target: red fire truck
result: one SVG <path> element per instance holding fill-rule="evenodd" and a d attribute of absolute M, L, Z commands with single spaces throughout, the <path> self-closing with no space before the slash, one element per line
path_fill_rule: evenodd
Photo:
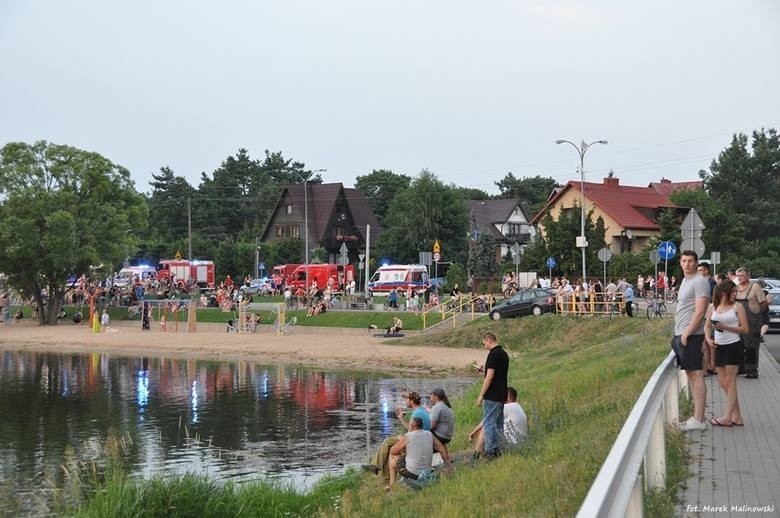
<path fill-rule="evenodd" d="M 198 286 L 202 290 L 215 288 L 215 269 L 213 261 L 174 259 L 169 260 L 160 260 L 157 274 L 157 278 L 161 281 L 170 281 L 174 278 L 177 285 L 184 286 L 190 281 Z"/>
<path fill-rule="evenodd" d="M 353 265 L 342 266 L 335 264 L 309 264 L 308 268 L 309 284 L 316 282 L 319 288 L 324 289 L 330 282 L 334 291 L 339 291 L 341 286 L 342 287 L 354 279 L 354 269 Z M 301 265 L 296 268 L 288 279 L 288 284 L 291 288 L 306 287 L 306 275 L 307 269 L 306 265 Z"/>
<path fill-rule="evenodd" d="M 273 277 L 282 280 L 286 283 L 289 282 L 289 278 L 293 272 L 300 264 L 291 264 L 286 264 L 278 265 L 274 266 L 273 271 Z"/>

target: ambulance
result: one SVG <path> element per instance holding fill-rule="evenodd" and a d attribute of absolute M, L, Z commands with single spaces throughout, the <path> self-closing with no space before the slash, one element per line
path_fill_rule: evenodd
<path fill-rule="evenodd" d="M 369 293 L 373 295 L 387 295 L 394 287 L 398 290 L 404 291 L 409 287 L 415 290 L 421 289 L 429 286 L 429 278 L 427 266 L 419 264 L 407 264 L 405 265 L 385 265 L 377 269 L 368 284 Z"/>

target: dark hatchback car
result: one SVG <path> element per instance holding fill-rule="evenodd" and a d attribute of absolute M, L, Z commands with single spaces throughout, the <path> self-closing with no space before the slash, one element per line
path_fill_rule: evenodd
<path fill-rule="evenodd" d="M 768 308 L 769 318 L 768 324 L 770 329 L 774 331 L 780 331 L 780 289 L 771 289 L 766 297 L 771 297 Z"/>
<path fill-rule="evenodd" d="M 491 320 L 499 320 L 502 318 L 514 317 L 532 314 L 538 316 L 544 313 L 555 311 L 555 291 L 535 288 L 530 288 L 519 292 L 510 298 L 504 300 L 495 306 L 490 313 Z"/>

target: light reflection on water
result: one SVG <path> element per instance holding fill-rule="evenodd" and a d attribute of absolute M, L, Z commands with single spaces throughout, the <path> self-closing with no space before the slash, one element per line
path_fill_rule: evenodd
<path fill-rule="evenodd" d="M 103 439 L 109 431 L 132 438 L 134 446 L 127 454 L 134 474 L 147 477 L 162 473 L 202 472 L 218 479 L 242 480 L 267 477 L 291 482 L 299 488 L 308 488 L 324 474 L 342 472 L 345 466 L 365 463 L 382 438 L 398 431 L 394 408 L 403 404 L 402 393 L 413 389 L 425 395 L 435 386 L 443 386 L 451 396 L 458 396 L 473 384 L 473 379 L 406 378 L 275 365 L 262 365 L 246 361 L 220 362 L 186 359 L 113 357 L 97 353 L 86 355 L 0 351 L 0 481 L 24 489 L 34 487 L 46 478 L 60 482 L 64 448 L 69 445 L 84 453 L 88 442 Z"/>

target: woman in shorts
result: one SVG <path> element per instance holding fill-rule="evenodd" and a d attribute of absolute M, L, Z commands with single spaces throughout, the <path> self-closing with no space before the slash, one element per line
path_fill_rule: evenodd
<path fill-rule="evenodd" d="M 715 358 L 716 367 L 719 384 L 726 394 L 725 412 L 722 417 L 713 417 L 709 422 L 714 426 L 730 427 L 735 426 L 744 426 L 738 400 L 736 382 L 738 369 L 743 354 L 743 343 L 740 335 L 748 331 L 747 316 L 743 306 L 735 302 L 737 294 L 737 288 L 734 282 L 726 279 L 715 287 L 713 295 L 713 303 L 708 311 L 705 327 L 705 336 Z"/>

